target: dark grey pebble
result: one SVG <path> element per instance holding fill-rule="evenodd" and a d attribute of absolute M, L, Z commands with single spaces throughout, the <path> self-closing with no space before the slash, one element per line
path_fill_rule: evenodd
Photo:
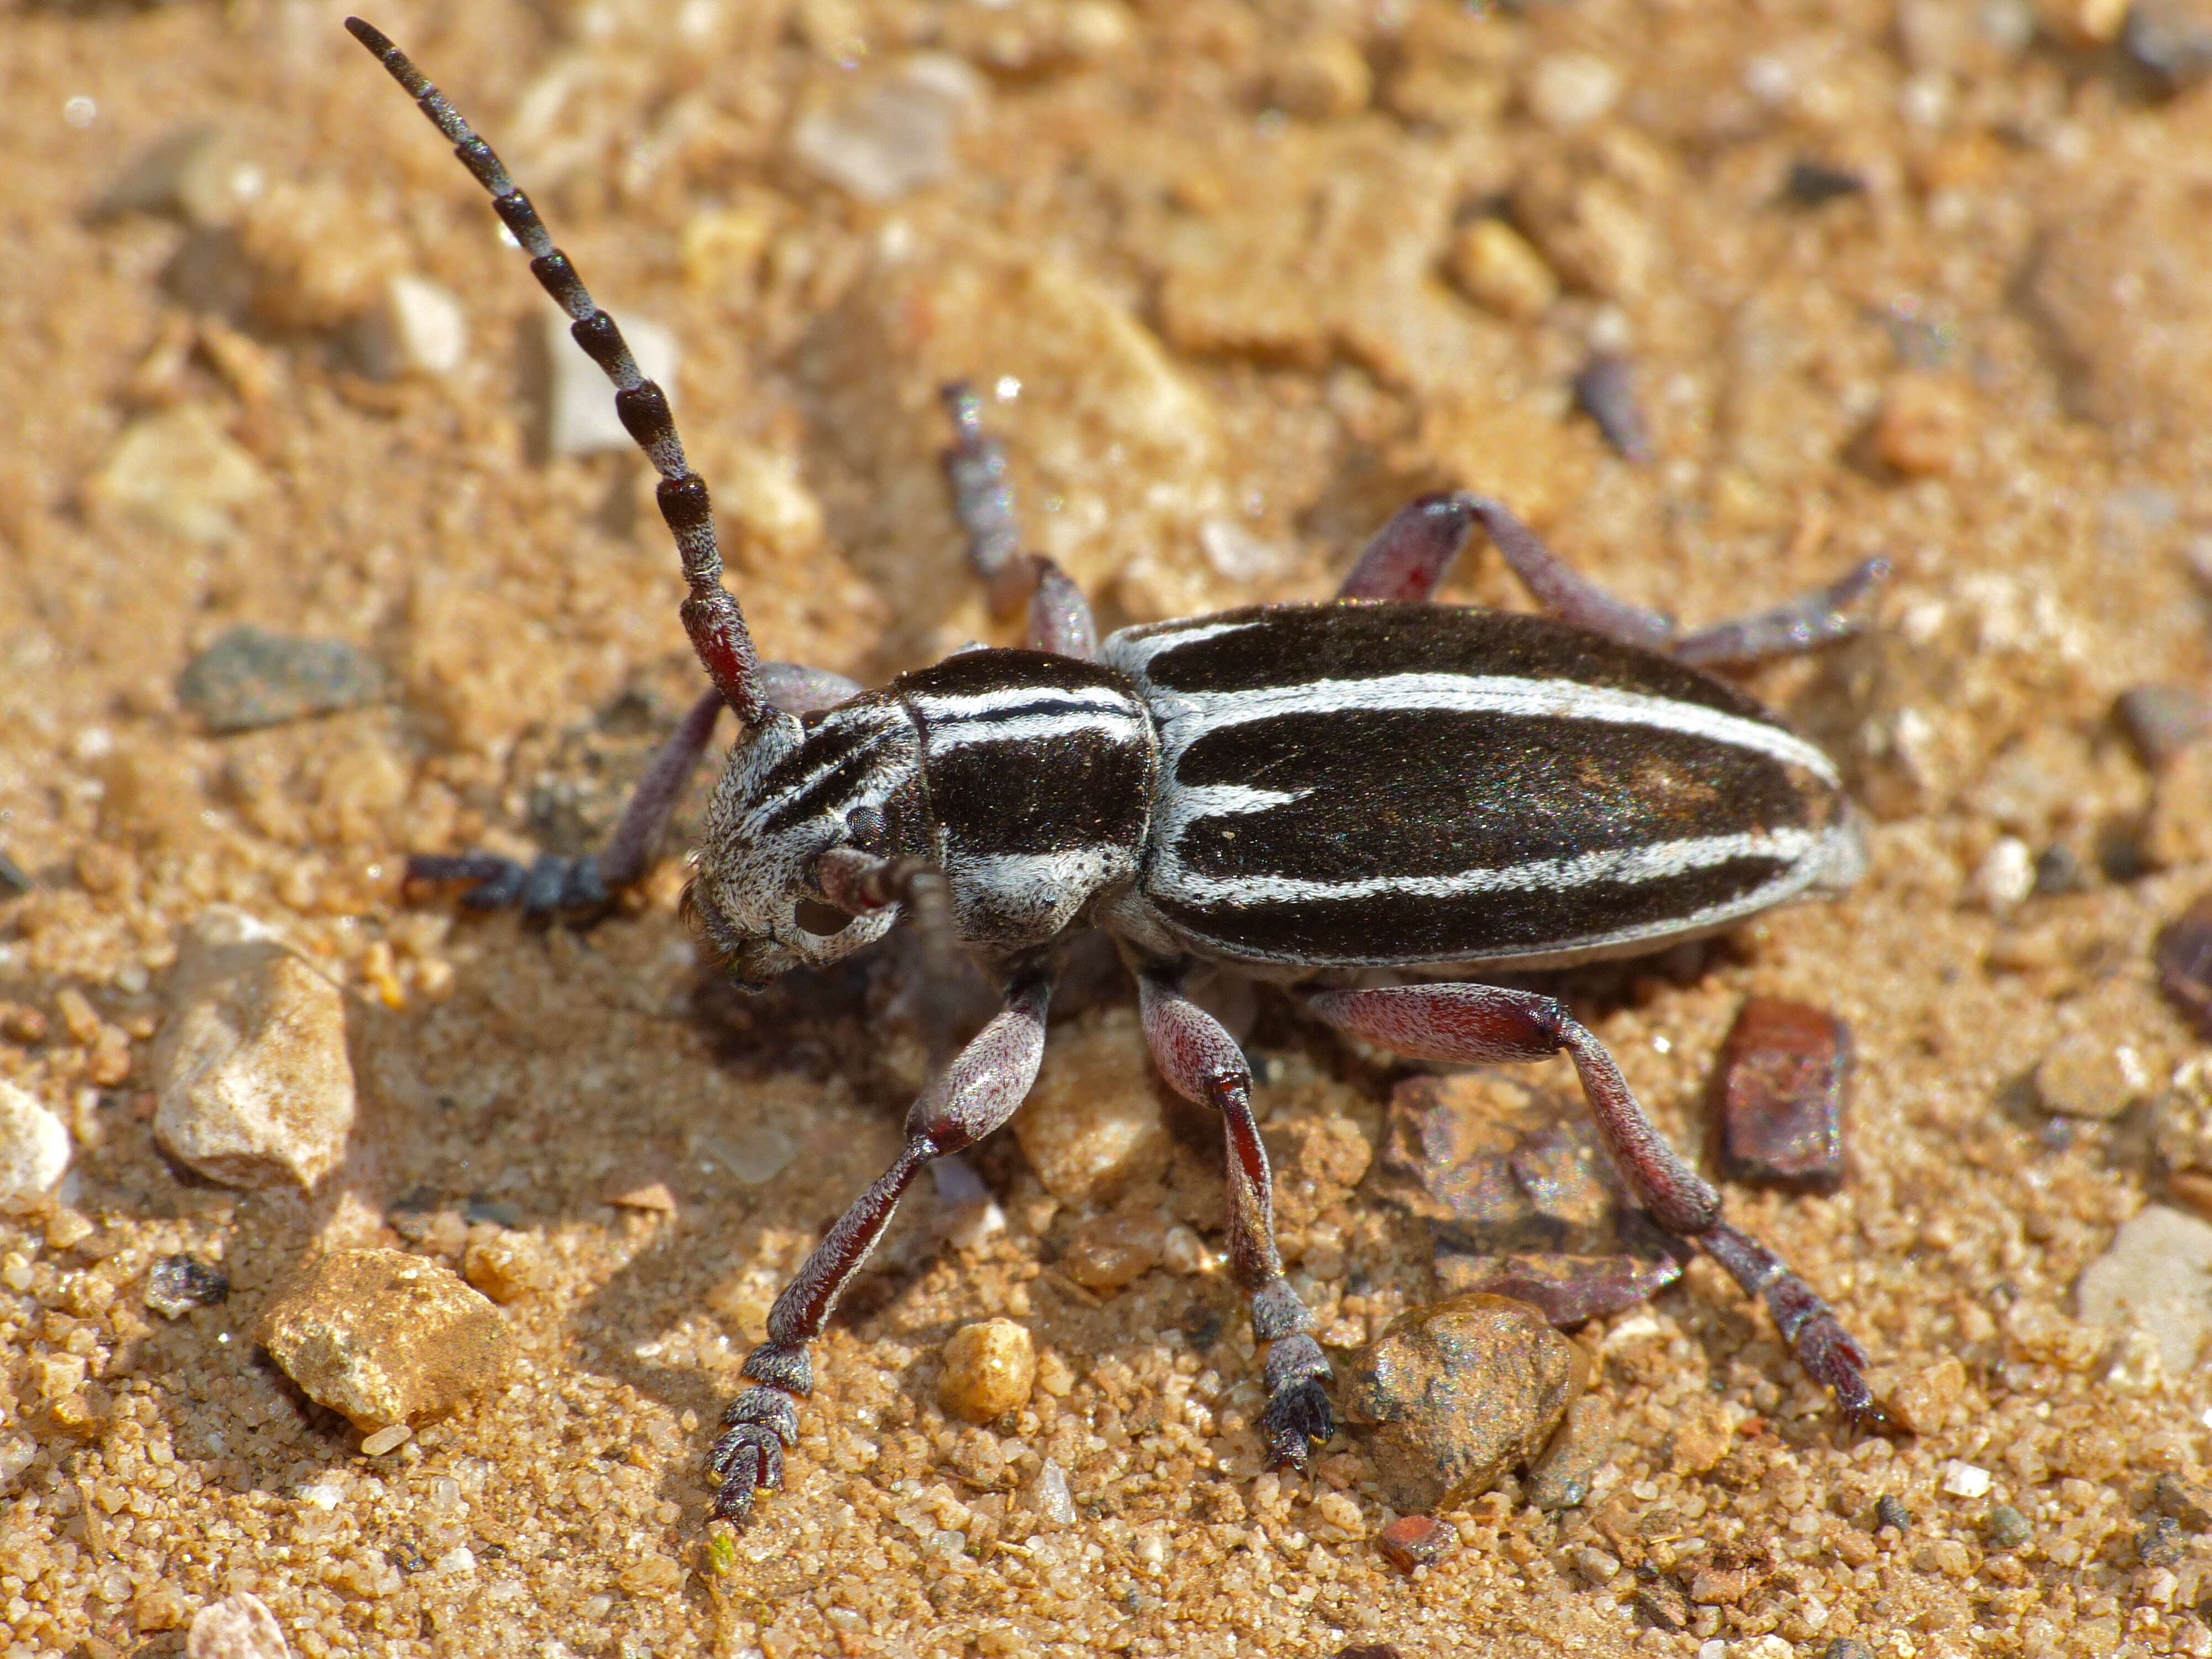
<path fill-rule="evenodd" d="M 2034 867 L 2034 893 L 2041 897 L 2084 891 L 2090 884 L 2088 872 L 2075 849 L 2063 842 L 2055 842 L 2038 855 Z"/>
<path fill-rule="evenodd" d="M 2212 76 L 2212 6 L 2201 0 L 2138 0 L 2130 8 L 2122 34 L 2122 47 L 2129 61 L 2140 70 L 2159 92 L 2171 96 Z"/>
<path fill-rule="evenodd" d="M 2154 949 L 2154 963 L 2162 991 L 2203 1037 L 2212 1039 L 2212 892 L 2200 896 L 2159 934 Z"/>
<path fill-rule="evenodd" d="M 1893 1495 L 1884 1494 L 1877 1499 L 1875 1509 L 1877 1528 L 1893 1528 L 1901 1533 L 1909 1531 L 1912 1525 L 1912 1517 L 1901 1501 Z"/>
<path fill-rule="evenodd" d="M 171 1319 L 179 1318 L 195 1308 L 216 1305 L 227 1300 L 232 1286 L 223 1270 L 203 1262 L 189 1254 L 179 1253 L 157 1261 L 149 1270 L 143 1302 L 149 1309 Z"/>
<path fill-rule="evenodd" d="M 2114 702 L 2115 716 L 2146 767 L 2157 771 L 2184 750 L 2212 733 L 2212 691 L 2193 685 L 2142 684 L 2122 692 Z"/>
<path fill-rule="evenodd" d="M 2142 1527 L 2136 1538 L 2136 1551 L 2139 1558 L 2145 1565 L 2156 1567 L 2170 1565 L 2181 1559 L 2187 1547 L 2187 1539 L 2179 1522 L 2171 1516 L 2161 1515 L 2154 1517 Z"/>
<path fill-rule="evenodd" d="M 16 896 L 31 891 L 35 884 L 32 878 L 3 851 L 0 849 L 0 896 Z"/>
<path fill-rule="evenodd" d="M 523 1216 L 520 1206 L 502 1200 L 471 1200 L 463 1210 L 464 1219 L 470 1224 L 489 1224 L 508 1230 L 519 1229 L 523 1224 Z"/>
<path fill-rule="evenodd" d="M 1823 1651 L 1823 1659 L 1876 1659 L 1873 1650 L 1863 1643 L 1851 1638 L 1838 1638 L 1832 1639 Z"/>
<path fill-rule="evenodd" d="M 2016 1549 L 2027 1543 L 2033 1536 L 2033 1526 L 2019 1510 L 2008 1505 L 1997 1505 L 1990 1511 L 1986 1518 L 1986 1530 L 1991 1544 L 1997 1548 L 2006 1550 Z"/>
<path fill-rule="evenodd" d="M 1849 196 L 1863 193 L 1866 188 L 1865 180 L 1856 173 L 1820 162 L 1801 159 L 1792 163 L 1784 188 L 1790 201 L 1802 206 L 1816 206 Z"/>
<path fill-rule="evenodd" d="M 298 639 L 247 626 L 228 630 L 188 664 L 177 681 L 179 699 L 215 732 L 241 732 L 358 707 L 374 702 L 383 693 L 383 678 L 375 665 L 342 641 Z"/>

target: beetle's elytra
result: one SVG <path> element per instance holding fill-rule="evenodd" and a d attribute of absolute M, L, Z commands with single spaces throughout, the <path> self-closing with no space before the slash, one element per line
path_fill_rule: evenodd
<path fill-rule="evenodd" d="M 1268 1172 L 1238 1044 L 1180 988 L 1194 964 L 1215 961 L 1290 983 L 1322 1020 L 1411 1057 L 1455 1063 L 1571 1058 L 1605 1145 L 1638 1202 L 1668 1231 L 1706 1250 L 1767 1307 L 1802 1364 L 1862 1424 L 1888 1422 L 1863 1376 L 1868 1357 L 1803 1279 L 1722 1218 L 1718 1196 L 1654 1131 L 1605 1048 L 1554 998 L 1440 977 L 1654 950 L 1856 877 L 1859 842 L 1832 765 L 1758 703 L 1693 665 L 1771 655 L 1848 632 L 1845 608 L 1880 566 L 1781 609 L 1690 637 L 1583 582 L 1498 504 L 1468 494 L 1424 497 L 1391 520 L 1328 605 L 1266 606 L 1124 630 L 1102 642 L 1073 585 L 1018 545 L 1000 454 L 963 392 L 948 394 L 958 435 L 947 465 L 977 570 L 1001 592 L 1029 586 L 1031 649 L 971 649 L 872 692 L 823 672 L 758 660 L 737 601 L 725 590 L 706 486 L 687 465 L 668 407 L 495 155 L 388 39 L 354 19 L 347 26 L 415 98 L 483 186 L 586 350 L 611 376 L 623 422 L 663 477 L 659 494 L 690 590 L 681 614 L 713 687 L 662 750 L 603 854 L 524 870 L 494 858 L 417 859 L 410 874 L 470 883 L 471 903 L 586 907 L 638 875 L 726 705 L 744 727 L 711 801 L 687 907 L 741 981 L 839 959 L 880 938 L 898 919 L 968 949 L 1001 988 L 1004 1007 L 914 1103 L 899 1158 L 832 1227 L 776 1302 L 710 1456 L 716 1515 L 741 1519 L 781 1474 L 811 1379 L 809 1348 L 921 1168 L 1004 1125 L 1036 1078 L 1061 942 L 1081 927 L 1104 929 L 1136 977 L 1152 1054 L 1175 1090 L 1222 1113 L 1229 1157 L 1229 1260 L 1249 1303 L 1269 1399 L 1261 1425 L 1273 1462 L 1297 1468 L 1333 1431 L 1327 1364 L 1273 1245 Z M 1478 522 L 1550 615 L 1531 617 L 1430 604 L 1447 564 Z M 1412 970 L 1417 983 L 1372 983 L 1374 969 Z"/>

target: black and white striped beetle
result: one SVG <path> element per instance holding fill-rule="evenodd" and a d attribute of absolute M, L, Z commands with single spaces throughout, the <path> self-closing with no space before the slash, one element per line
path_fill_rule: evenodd
<path fill-rule="evenodd" d="M 1379 976 L 1544 967 L 1655 950 L 1855 878 L 1863 861 L 1856 831 L 1830 760 L 1747 696 L 1692 666 L 1778 653 L 1848 632 L 1844 607 L 1881 573 L 1878 562 L 1784 609 L 1692 636 L 1582 581 L 1498 503 L 1461 493 L 1418 500 L 1386 525 L 1329 604 L 1267 605 L 1122 630 L 1099 643 L 1083 597 L 1048 560 L 1018 555 L 1002 459 L 964 392 L 948 393 L 958 434 L 947 465 L 976 567 L 1001 592 L 1029 586 L 1031 649 L 971 648 L 872 692 L 832 674 L 758 660 L 737 603 L 724 589 L 705 484 L 689 469 L 667 406 L 495 155 L 388 39 L 352 18 L 347 23 L 455 146 L 616 391 L 622 421 L 661 473 L 658 500 L 683 556 L 685 627 L 714 686 L 659 754 L 604 854 L 530 869 L 487 857 L 416 859 L 410 874 L 471 884 L 465 902 L 585 908 L 639 875 L 725 704 L 744 726 L 712 798 L 686 906 L 742 983 L 836 961 L 882 938 L 898 918 L 967 948 L 1003 989 L 1004 1006 L 914 1103 L 898 1158 L 832 1227 L 776 1302 L 710 1456 L 718 1516 L 745 1517 L 759 1488 L 776 1486 L 811 1379 L 809 1348 L 921 1170 L 1005 1124 L 1036 1078 L 1060 948 L 1075 927 L 1104 929 L 1139 980 L 1143 1025 L 1156 1063 L 1178 1093 L 1222 1113 L 1228 1151 L 1230 1266 L 1248 1298 L 1268 1397 L 1261 1426 L 1273 1463 L 1298 1468 L 1334 1430 L 1325 1360 L 1273 1244 L 1268 1170 L 1237 1042 L 1181 989 L 1194 965 L 1211 962 L 1296 985 L 1311 1012 L 1346 1032 L 1418 1060 L 1503 1063 L 1570 1055 L 1607 1148 L 1636 1199 L 1666 1231 L 1706 1250 L 1767 1307 L 1802 1364 L 1857 1422 L 1887 1423 L 1862 1374 L 1868 1357 L 1807 1284 L 1721 1217 L 1718 1196 L 1653 1130 L 1607 1051 L 1554 998 L 1468 982 L 1371 983 Z M 1449 560 L 1478 522 L 1550 616 L 1492 612 L 1428 603 Z"/>

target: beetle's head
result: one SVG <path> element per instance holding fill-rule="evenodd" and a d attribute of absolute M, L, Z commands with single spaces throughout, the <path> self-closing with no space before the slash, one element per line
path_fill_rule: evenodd
<path fill-rule="evenodd" d="M 758 989 L 791 969 L 834 963 L 884 936 L 896 917 L 896 905 L 856 916 L 829 905 L 817 884 L 817 865 L 823 853 L 842 845 L 882 854 L 902 850 L 898 829 L 915 817 L 912 805 L 920 796 L 920 745 L 910 716 L 892 699 L 869 695 L 805 720 L 778 710 L 746 733 L 733 751 L 707 813 L 684 906 L 719 951 L 733 981 Z"/>

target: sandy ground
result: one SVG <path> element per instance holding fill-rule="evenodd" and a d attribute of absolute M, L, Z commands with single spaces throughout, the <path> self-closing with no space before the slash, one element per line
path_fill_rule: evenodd
<path fill-rule="evenodd" d="M 1590 1504 L 1550 1516 L 1503 1488 L 1456 1516 L 1461 1547 L 1408 1578 L 1368 1541 L 1389 1516 L 1354 1438 L 1309 1484 L 1258 1476 L 1249 1338 L 1220 1273 L 1156 1268 L 1114 1297 L 1087 1297 L 1054 1266 L 1085 1211 L 1047 1195 L 1010 1136 L 976 1159 L 1011 1225 L 965 1252 L 908 1218 L 826 1342 L 789 1487 L 743 1537 L 708 1539 L 700 1457 L 778 1280 L 893 1151 L 916 1047 L 864 973 L 741 1001 L 718 990 L 676 915 L 673 866 L 629 913 L 583 934 L 402 904 L 405 852 L 589 844 L 651 739 L 690 696 L 673 562 L 634 455 L 547 456 L 539 299 L 473 185 L 320 0 L 52 6 L 0 5 L 0 845 L 38 884 L 0 910 L 0 999 L 46 1015 L 45 1040 L 0 1042 L 0 1069 L 72 1123 L 76 1164 L 57 1206 L 0 1224 L 0 1651 L 179 1653 L 193 1608 L 251 1589 L 305 1654 L 1084 1654 L 1818 1653 L 1850 1637 L 1880 1656 L 2205 1654 L 2203 1542 L 2141 1559 L 2154 1478 L 2200 1468 L 2212 1383 L 2073 1322 L 2076 1276 L 2161 1187 L 2143 1100 L 2112 1121 L 2054 1124 L 2024 1081 L 2054 1040 L 2086 1022 L 2127 1046 L 2151 1096 L 2192 1049 L 2149 981 L 2148 940 L 2212 876 L 2205 802 L 2154 785 L 2108 717 L 2128 685 L 2207 678 L 2207 616 L 2189 558 L 2212 529 L 2204 434 L 2212 405 L 2212 98 L 2162 98 L 2108 46 L 2109 6 L 1820 3 L 1444 5 L 1440 0 L 616 0 L 378 12 L 509 157 L 606 305 L 673 331 L 683 428 L 722 506 L 735 585 L 768 652 L 873 678 L 990 634 L 935 472 L 938 382 L 975 375 L 1012 452 L 1026 527 L 1121 622 L 1326 591 L 1362 538 L 1413 493 L 1460 483 L 1504 495 L 1593 576 L 1697 621 L 1782 597 L 1877 553 L 1896 566 L 1868 639 L 1752 683 L 1844 759 L 1871 816 L 1872 872 L 1847 901 L 1763 920 L 1693 974 L 1611 973 L 1567 986 L 1677 1144 L 1697 1145 L 1709 1065 L 1747 993 L 1799 996 L 1848 1019 L 1856 1043 L 1849 1182 L 1828 1198 L 1729 1190 L 1734 1215 L 1792 1259 L 1901 1378 L 1961 1360 L 1963 1387 L 1917 1438 L 1854 1443 L 1717 1272 L 1581 1334 L 1618 1442 Z M 345 984 L 362 1109 L 356 1195 L 514 1205 L 543 1282 L 507 1308 L 524 1356 L 504 1386 L 380 1458 L 257 1352 L 256 1321 L 302 1260 L 377 1225 L 332 1194 L 222 1189 L 167 1161 L 152 1140 L 151 1047 L 179 927 L 216 902 L 264 917 Z M 351 642 L 387 676 L 374 706 L 234 737 L 211 737 L 175 696 L 185 661 L 237 623 Z M 1429 1291 L 1419 1229 L 1369 1192 L 1321 1189 L 1286 1238 L 1330 1344 L 1354 1345 Z M 1030 1326 L 1053 1386 L 990 1431 L 948 1423 L 936 1403 L 937 1349 L 957 1324 L 997 1314 Z M 1379 1127 L 1394 1073 L 1261 1004 L 1269 1109 Z M 1631 357 L 1656 459 L 1622 460 L 1571 404 L 1569 380 L 1594 343 Z M 466 344 L 396 364 L 373 327 L 398 273 L 459 295 Z M 232 1298 L 171 1324 L 140 1306 L 148 1263 L 184 1248 L 227 1267 Z M 1145 1200 L 1206 1232 L 1214 1152 L 1188 1135 Z M 1644 1608 L 1700 1555 L 1743 1577 L 1673 1631 Z M 2086 873 L 2072 890 L 2019 900 L 2004 872 L 2058 847 Z M 1060 1528 L 1023 1507 L 1043 1457 L 1066 1469 L 1079 1517 Z M 896 118 L 860 187 L 832 184 L 842 137 Z M 1795 162 L 1848 172 L 1863 188 L 1815 205 L 1785 191 Z M 1489 556 L 1469 558 L 1453 598 L 1525 605 Z M 184 185 L 143 159 L 192 129 L 214 131 Z M 659 1179 L 673 1211 L 615 1210 L 609 1190 Z M 1984 1532 L 2001 1502 L 2034 1528 L 2014 1550 Z M 1990 1472 L 1984 1495 L 1944 1490 L 1954 1460 Z"/>

